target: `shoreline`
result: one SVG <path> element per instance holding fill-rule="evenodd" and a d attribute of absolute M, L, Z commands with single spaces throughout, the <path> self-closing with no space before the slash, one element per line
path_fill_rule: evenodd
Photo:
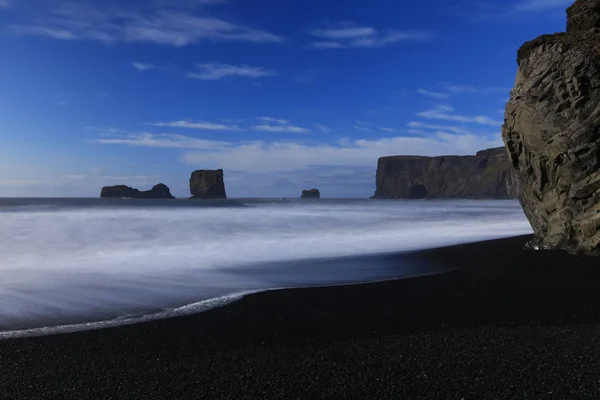
<path fill-rule="evenodd" d="M 141 315 L 134 320 L 128 320 L 127 315 L 108 319 L 77 323 L 35 327 L 25 329 L 0 331 L 0 341 L 59 335 L 128 326 L 167 319 L 191 316 L 227 306 L 236 302 L 241 301 L 246 297 L 261 293 L 285 290 L 321 288 L 374 284 L 391 281 L 395 281 L 407 279 L 413 279 L 451 272 L 451 268 L 434 272 L 425 272 L 421 274 L 386 278 L 371 280 L 336 283 L 331 284 L 326 283 L 302 286 L 287 286 L 241 291 L 221 296 L 202 300 L 170 309 L 166 309 L 155 313 Z M 388 253 L 372 255 L 375 257 L 379 256 L 410 257 L 413 253 L 418 254 L 426 250 L 415 250 L 399 253 Z M 215 306 L 205 306 L 207 303 L 219 303 Z M 358 256 L 367 259 L 370 256 Z M 310 262 L 315 260 L 304 260 Z"/>
<path fill-rule="evenodd" d="M 596 258 L 571 256 L 565 253 L 525 251 L 521 249 L 529 235 L 420 251 L 409 255 L 424 263 L 440 263 L 459 268 L 446 273 L 368 283 L 273 290 L 251 294 L 224 306 L 196 314 L 92 331 L 4 340 L 0 341 L 0 398 L 112 398 L 116 399 L 177 398 L 466 398 L 599 398 L 600 344 L 600 268 Z"/>

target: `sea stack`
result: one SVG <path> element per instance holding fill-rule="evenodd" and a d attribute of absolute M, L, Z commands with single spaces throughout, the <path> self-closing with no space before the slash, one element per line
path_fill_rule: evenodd
<path fill-rule="evenodd" d="M 223 169 L 219 169 L 217 170 L 197 170 L 192 172 L 189 183 L 190 187 L 191 199 L 201 199 L 205 200 L 210 199 L 225 199 L 227 198 L 225 189 Z"/>
<path fill-rule="evenodd" d="M 143 199 L 174 199 L 168 186 L 162 183 L 160 183 L 152 187 L 152 189 L 147 191 L 139 191 L 138 189 L 123 185 L 107 186 L 102 188 L 100 198 L 120 198 Z"/>
<path fill-rule="evenodd" d="M 520 201 L 534 232 L 534 238 L 528 246 L 538 249 L 562 249 L 574 253 L 600 255 L 600 33 L 600 0 L 577 0 L 567 11 L 567 32 L 541 36 L 523 45 L 518 51 L 516 81 L 506 108 L 502 136 L 520 184 Z"/>
<path fill-rule="evenodd" d="M 436 198 L 476 198 L 505 199 L 517 197 L 518 189 L 505 147 L 501 147 L 479 151 L 473 156 L 440 156 L 436 157 L 414 156 L 395 156 L 383 157 L 378 160 L 376 179 L 376 190 L 372 199 L 413 199 Z"/>
<path fill-rule="evenodd" d="M 301 199 L 319 199 L 320 197 L 320 192 L 318 189 L 314 188 L 313 189 L 307 190 L 303 190 L 301 195 Z"/>

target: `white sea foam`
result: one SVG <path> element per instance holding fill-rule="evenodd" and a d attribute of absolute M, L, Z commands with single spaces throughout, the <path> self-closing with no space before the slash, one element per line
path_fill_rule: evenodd
<path fill-rule="evenodd" d="M 412 250 L 530 233 L 531 229 L 516 201 L 415 201 L 411 202 L 357 201 L 351 202 L 307 202 L 287 204 L 254 204 L 249 207 L 80 207 L 25 208 L 0 213 L 0 331 L 82 323 L 133 314 L 156 315 L 190 304 L 233 294 L 282 286 L 359 281 L 392 277 L 401 271 L 372 264 L 355 268 L 338 263 L 315 263 L 314 260 Z"/>

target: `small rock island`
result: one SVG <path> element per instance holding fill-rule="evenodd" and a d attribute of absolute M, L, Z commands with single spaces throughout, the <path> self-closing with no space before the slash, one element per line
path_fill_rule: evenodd
<path fill-rule="evenodd" d="M 225 189 L 223 169 L 218 169 L 216 170 L 197 170 L 192 173 L 189 181 L 190 189 L 191 199 L 200 199 L 204 200 L 213 199 L 225 199 L 227 198 Z"/>
<path fill-rule="evenodd" d="M 132 188 L 128 186 L 124 185 L 107 186 L 102 188 L 100 198 L 119 198 L 142 199 L 176 199 L 172 195 L 168 186 L 162 183 L 159 183 L 147 191 L 141 191 L 136 188 Z"/>
<path fill-rule="evenodd" d="M 314 188 L 313 189 L 307 190 L 303 190 L 301 195 L 301 199 L 320 199 L 320 192 L 318 189 Z"/>
<path fill-rule="evenodd" d="M 534 231 L 534 238 L 529 245 L 533 248 L 566 250 L 573 253 L 600 255 L 600 4 L 599 0 L 577 0 L 567 11 L 567 32 L 543 35 L 522 45 L 517 54 L 518 66 L 515 83 L 505 110 L 505 123 L 502 128 L 502 136 L 521 188 L 520 199 L 523 209 Z"/>

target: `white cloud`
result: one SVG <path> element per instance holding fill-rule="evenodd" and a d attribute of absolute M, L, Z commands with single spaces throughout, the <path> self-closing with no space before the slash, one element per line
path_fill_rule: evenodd
<path fill-rule="evenodd" d="M 347 26 L 334 29 L 316 29 L 309 32 L 313 36 L 334 40 L 353 39 L 358 39 L 379 34 L 376 30 L 370 27 L 351 26 Z"/>
<path fill-rule="evenodd" d="M 10 26 L 10 28 L 14 33 L 18 34 L 39 36 L 43 36 L 48 37 L 53 39 L 64 40 L 75 40 L 80 38 L 77 34 L 69 30 L 56 27 L 34 26 Z"/>
<path fill-rule="evenodd" d="M 254 130 L 275 133 L 307 133 L 310 131 L 307 129 L 302 127 L 290 125 L 258 125 L 253 127 Z"/>
<path fill-rule="evenodd" d="M 270 117 L 257 117 L 256 119 L 261 121 L 264 122 L 269 123 L 284 124 L 288 124 L 289 122 L 289 120 L 281 119 Z"/>
<path fill-rule="evenodd" d="M 428 97 L 439 99 L 444 99 L 450 97 L 450 94 L 446 93 L 436 92 L 434 92 L 419 88 L 417 91 L 418 93 Z"/>
<path fill-rule="evenodd" d="M 7 7 L 9 7 L 11 4 L 12 3 L 8 0 L 0 0 L 0 8 Z"/>
<path fill-rule="evenodd" d="M 144 132 L 125 135 L 110 135 L 110 137 L 94 139 L 90 142 L 101 144 L 112 144 L 160 148 L 170 148 L 193 149 L 213 150 L 226 148 L 229 144 L 224 142 L 200 139 L 188 136 L 164 133 L 160 134 L 156 134 Z"/>
<path fill-rule="evenodd" d="M 315 29 L 308 31 L 309 34 L 318 39 L 310 43 L 313 48 L 327 49 L 352 47 L 355 48 L 377 48 L 405 41 L 426 41 L 432 39 L 433 35 L 431 32 L 410 30 L 406 31 L 390 30 L 382 33 L 372 27 L 366 26 L 360 26 L 354 23 L 348 22 L 337 24 L 336 26 L 324 29 Z"/>
<path fill-rule="evenodd" d="M 428 119 L 444 120 L 449 121 L 453 121 L 465 123 L 471 123 L 494 126 L 500 126 L 504 122 L 491 119 L 487 116 L 466 116 L 455 114 L 453 108 L 445 105 L 440 105 L 432 109 L 417 113 L 417 116 Z"/>
<path fill-rule="evenodd" d="M 502 87 L 498 86 L 480 87 L 473 86 L 469 85 L 462 85 L 448 84 L 444 85 L 444 89 L 449 92 L 454 93 L 474 94 L 477 93 L 493 93 L 497 92 L 504 93 L 510 92 L 510 88 Z"/>
<path fill-rule="evenodd" d="M 471 134 L 472 132 L 466 128 L 454 126 L 444 125 L 430 124 L 418 121 L 412 121 L 407 124 L 408 127 L 413 128 L 420 128 L 422 133 L 424 128 L 430 130 L 451 132 L 457 134 Z"/>
<path fill-rule="evenodd" d="M 84 129 L 92 131 L 96 131 L 101 132 L 102 135 L 125 134 L 129 132 L 126 130 L 115 128 L 102 128 L 90 126 L 88 126 L 84 128 Z"/>
<path fill-rule="evenodd" d="M 324 41 L 315 41 L 317 42 L 312 42 L 311 45 L 313 48 L 320 49 L 337 49 L 343 48 L 347 47 L 343 44 L 338 42 Z"/>
<path fill-rule="evenodd" d="M 383 127 L 379 129 L 382 131 L 392 133 L 396 133 L 400 132 L 399 130 L 394 128 Z"/>
<path fill-rule="evenodd" d="M 353 128 L 356 130 L 362 131 L 365 132 L 373 132 L 373 129 L 372 129 L 368 127 L 359 125 L 355 125 Z"/>
<path fill-rule="evenodd" d="M 146 63 L 140 62 L 132 62 L 131 65 L 136 69 L 140 71 L 145 71 L 157 68 L 154 65 Z"/>
<path fill-rule="evenodd" d="M 260 117 L 255 118 L 263 123 L 253 126 L 252 129 L 259 131 L 267 132 L 272 133 L 307 133 L 311 131 L 306 128 L 289 124 L 291 122 L 284 119 L 280 119 L 269 117 Z"/>
<path fill-rule="evenodd" d="M 530 12 L 541 11 L 552 9 L 561 8 L 565 8 L 569 6 L 573 3 L 573 0 L 521 0 L 516 3 L 513 8 L 514 11 Z"/>
<path fill-rule="evenodd" d="M 223 142 L 198 139 L 180 135 L 155 135 L 147 133 L 108 139 L 95 139 L 94 143 L 105 144 L 188 149 L 182 155 L 182 160 L 191 167 L 222 168 L 238 171 L 253 171 L 257 173 L 279 171 L 293 171 L 301 169 L 326 165 L 337 166 L 373 167 L 380 156 L 401 154 L 413 155 L 473 154 L 477 151 L 486 148 L 501 146 L 502 142 L 499 135 L 484 137 L 476 135 L 455 135 L 441 132 L 429 137 L 399 137 L 369 140 L 365 139 L 352 140 L 348 139 L 332 144 L 307 144 L 302 142 L 286 141 Z"/>
<path fill-rule="evenodd" d="M 176 1 L 152 0 L 140 3 L 106 0 L 99 3 L 89 0 L 69 1 L 59 2 L 40 2 L 35 19 L 19 24 L 8 26 L 14 33 L 49 37 L 54 39 L 71 40 L 77 39 L 98 41 L 107 43 L 116 42 L 142 42 L 181 47 L 205 40 L 220 41 L 243 41 L 257 43 L 280 42 L 284 40 L 281 36 L 210 16 L 198 9 L 199 5 L 219 2 L 213 1 L 200 1 L 184 0 Z"/>
<path fill-rule="evenodd" d="M 193 129 L 222 131 L 223 130 L 232 130 L 237 131 L 241 129 L 236 125 L 232 125 L 218 124 L 210 122 L 204 121 L 197 121 L 195 122 L 183 120 L 178 121 L 164 122 L 160 122 L 151 124 L 155 126 L 166 127 L 172 127 Z"/>
<path fill-rule="evenodd" d="M 236 66 L 227 64 L 217 63 L 206 63 L 197 65 L 199 72 L 190 72 L 186 75 L 190 78 L 204 80 L 218 80 L 230 76 L 239 76 L 246 77 L 251 79 L 269 76 L 273 76 L 279 74 L 275 71 L 268 70 L 262 67 L 253 67 L 245 65 Z"/>

